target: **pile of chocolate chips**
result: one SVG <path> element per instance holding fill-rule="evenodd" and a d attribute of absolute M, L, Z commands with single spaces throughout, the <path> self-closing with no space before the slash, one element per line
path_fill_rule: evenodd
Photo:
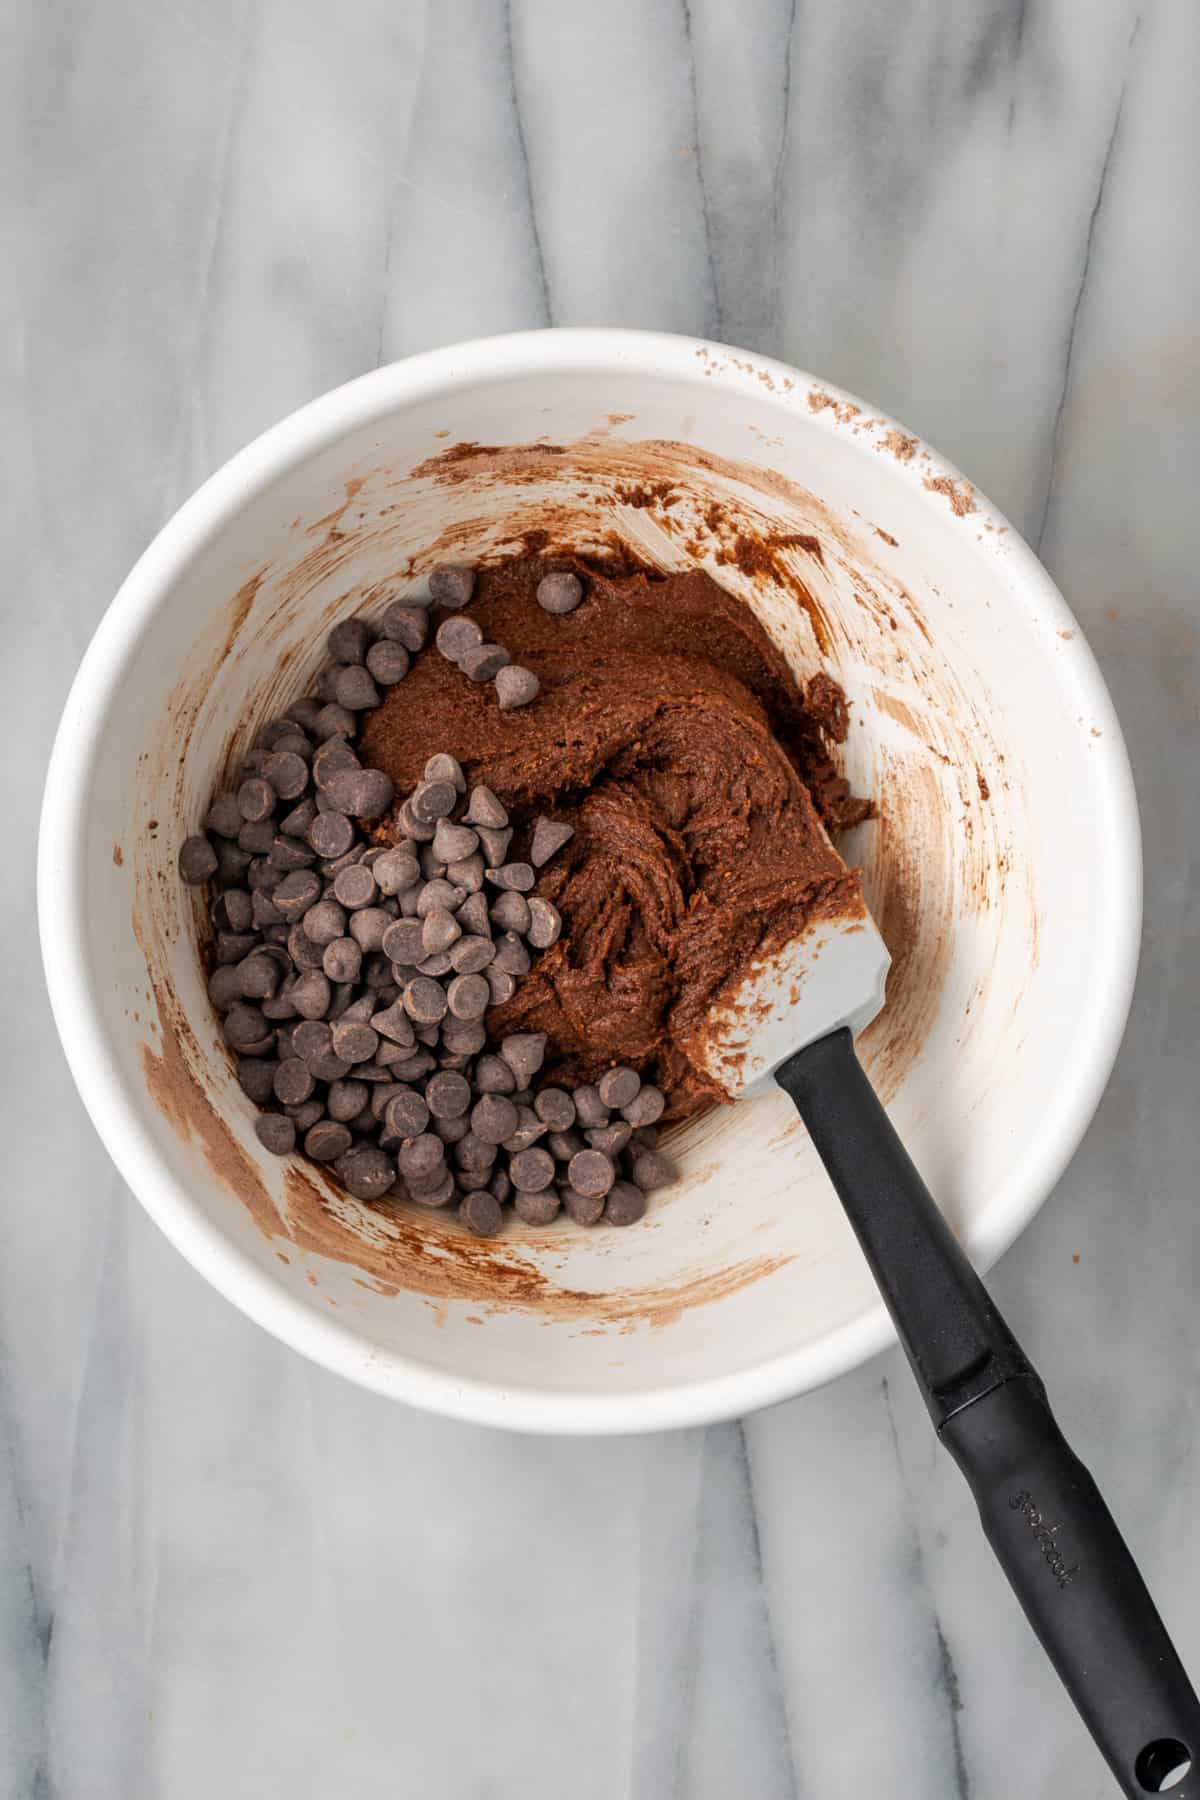
<path fill-rule="evenodd" d="M 518 1033 L 490 1043 L 485 1018 L 562 932 L 558 911 L 534 892 L 537 871 L 570 840 L 571 827 L 543 816 L 533 823 L 528 861 L 507 861 L 515 830 L 500 799 L 482 783 L 470 789 L 455 758 L 436 753 L 396 812 L 402 843 L 374 844 L 370 830 L 395 807 L 393 784 L 384 771 L 363 767 L 355 750 L 359 721 L 428 644 L 432 606 L 456 613 L 472 598 L 473 571 L 457 566 L 434 571 L 428 598 L 404 597 L 384 611 L 377 634 L 360 618 L 343 619 L 328 635 L 329 662 L 309 695 L 267 725 L 178 857 L 184 881 L 212 887 L 212 969 L 208 984 L 245 1094 L 262 1109 L 255 1128 L 264 1147 L 281 1156 L 299 1149 L 365 1203 L 399 1192 L 429 1208 L 457 1204 L 462 1223 L 481 1236 L 500 1231 L 507 1203 L 526 1224 L 549 1224 L 562 1209 L 577 1223 L 628 1225 L 644 1216 L 647 1193 L 673 1179 L 656 1139 L 665 1096 L 628 1067 L 611 1068 L 592 1086 L 536 1086 L 547 1046 L 544 1034 Z M 493 682 L 501 708 L 529 704 L 539 692 L 535 675 L 510 663 L 504 647 L 485 644 L 473 619 L 450 616 L 437 629 L 436 646 L 472 680 Z M 575 576 L 553 575 L 537 596 L 548 612 L 570 611 L 583 597 Z"/>

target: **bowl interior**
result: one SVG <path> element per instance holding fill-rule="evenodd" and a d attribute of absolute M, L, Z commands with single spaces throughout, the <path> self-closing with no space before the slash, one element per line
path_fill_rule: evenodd
<path fill-rule="evenodd" d="M 535 532 L 602 556 L 624 550 L 664 568 L 700 562 L 758 613 L 803 678 L 826 668 L 846 686 L 852 719 L 845 766 L 880 815 L 842 848 L 864 866 L 868 896 L 895 958 L 887 1009 L 863 1040 L 863 1056 L 925 1176 L 979 1260 L 997 1255 L 1040 1201 L 1088 1120 L 1122 1022 L 1136 918 L 1136 846 L 1122 748 L 1101 682 L 1062 602 L 1023 546 L 969 486 L 896 428 L 782 369 L 672 340 L 626 341 L 620 354 L 537 338 L 426 358 L 372 378 L 271 433 L 201 492 L 138 567 L 93 648 L 64 725 L 42 871 L 64 913 L 55 1001 L 84 1093 L 125 1175 L 181 1248 L 236 1301 L 289 1341 L 354 1376 L 414 1400 L 517 1425 L 637 1426 L 733 1412 L 813 1384 L 877 1347 L 887 1331 L 871 1282 L 789 1102 L 773 1094 L 695 1120 L 670 1142 L 682 1177 L 635 1230 L 519 1229 L 483 1245 L 440 1216 L 367 1210 L 327 1187 L 310 1166 L 265 1155 L 221 1044 L 197 961 L 198 903 L 178 882 L 174 857 L 229 757 L 309 679 L 329 623 L 423 582 L 432 563 L 509 555 Z"/>

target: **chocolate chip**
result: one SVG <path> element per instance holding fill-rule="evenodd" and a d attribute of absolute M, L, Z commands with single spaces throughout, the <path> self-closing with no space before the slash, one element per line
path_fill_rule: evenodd
<path fill-rule="evenodd" d="M 471 1104 L 471 1087 L 465 1077 L 455 1071 L 442 1071 L 430 1077 L 426 1087 L 425 1098 L 430 1112 L 436 1120 L 465 1116 Z"/>
<path fill-rule="evenodd" d="M 365 954 L 381 950 L 386 934 L 393 922 L 390 914 L 379 907 L 372 906 L 351 913 L 348 920 L 348 933 Z"/>
<path fill-rule="evenodd" d="M 642 1127 L 635 1127 L 630 1144 L 637 1149 L 656 1150 L 658 1146 L 658 1140 L 659 1134 L 656 1126 L 650 1125 Z"/>
<path fill-rule="evenodd" d="M 330 739 L 345 739 L 354 735 L 359 727 L 355 715 L 346 708 L 331 701 L 321 707 L 314 727 L 316 735 L 322 747 Z M 320 762 L 321 752 L 319 749 L 314 759 L 314 774 Z"/>
<path fill-rule="evenodd" d="M 424 954 L 423 941 L 423 921 L 413 918 L 390 922 L 382 938 L 382 951 L 394 965 L 415 965 Z"/>
<path fill-rule="evenodd" d="M 380 620 L 380 629 L 384 637 L 400 644 L 412 655 L 416 656 L 417 650 L 424 650 L 430 629 L 430 625 L 425 607 L 417 607 L 411 599 L 395 599 Z"/>
<path fill-rule="evenodd" d="M 329 655 L 333 660 L 344 663 L 362 663 L 370 640 L 366 624 L 359 618 L 347 618 L 334 625 L 328 634 L 326 642 Z"/>
<path fill-rule="evenodd" d="M 445 869 L 446 879 L 467 894 L 481 891 L 484 885 L 484 870 L 485 864 L 483 855 L 477 851 L 466 857 L 447 863 Z"/>
<path fill-rule="evenodd" d="M 528 902 L 530 921 L 526 934 L 529 944 L 540 951 L 553 947 L 561 935 L 562 927 L 561 915 L 551 903 L 536 895 L 530 895 Z"/>
<path fill-rule="evenodd" d="M 278 992 L 282 977 L 281 971 L 275 959 L 258 951 L 245 957 L 236 967 L 241 997 L 252 1000 L 264 1000 L 272 998 Z"/>
<path fill-rule="evenodd" d="M 437 980 L 417 974 L 405 987 L 403 995 L 403 1006 L 416 1025 L 431 1025 L 439 1023 L 445 1016 L 447 1009 L 446 993 Z"/>
<path fill-rule="evenodd" d="M 320 878 L 312 870 L 297 870 L 286 875 L 274 889 L 271 895 L 272 902 L 284 920 L 290 923 L 302 918 L 319 899 L 321 892 Z"/>
<path fill-rule="evenodd" d="M 502 1206 L 508 1203 L 512 1197 L 513 1193 L 512 1184 L 505 1169 L 498 1168 L 493 1170 L 488 1182 L 488 1189 Z"/>
<path fill-rule="evenodd" d="M 259 1141 L 270 1153 L 280 1156 L 286 1155 L 294 1148 L 296 1133 L 294 1122 L 283 1114 L 269 1112 L 260 1114 L 255 1123 L 255 1130 Z"/>
<path fill-rule="evenodd" d="M 327 1108 L 330 1117 L 337 1122 L 348 1124 L 357 1118 L 369 1104 L 370 1088 L 365 1082 L 351 1078 L 341 1078 L 331 1082 L 327 1096 Z"/>
<path fill-rule="evenodd" d="M 598 1081 L 597 1086 L 600 1099 L 608 1107 L 619 1110 L 633 1101 L 641 1086 L 640 1078 L 635 1070 L 626 1066 L 619 1066 L 605 1072 Z"/>
<path fill-rule="evenodd" d="M 321 709 L 321 703 L 312 697 L 302 697 L 290 704 L 285 710 L 285 716 L 301 727 L 306 732 L 313 732 Z"/>
<path fill-rule="evenodd" d="M 238 806 L 245 822 L 261 824 L 270 819 L 276 804 L 276 794 L 270 783 L 261 776 L 252 776 L 242 782 L 237 791 Z M 242 842 L 242 848 L 254 847 Z"/>
<path fill-rule="evenodd" d="M 631 1182 L 619 1179 L 614 1184 L 607 1197 L 604 1208 L 604 1221 L 615 1226 L 629 1226 L 643 1218 L 647 1209 L 647 1201 L 645 1193 Z"/>
<path fill-rule="evenodd" d="M 604 1126 L 589 1129 L 586 1134 L 588 1143 L 591 1147 L 602 1152 L 614 1160 L 629 1143 L 632 1135 L 632 1127 L 623 1119 Z"/>
<path fill-rule="evenodd" d="M 420 1094 L 408 1087 L 404 1087 L 388 1101 L 383 1117 L 389 1131 L 402 1140 L 415 1138 L 426 1132 L 430 1116 L 427 1104 Z"/>
<path fill-rule="evenodd" d="M 302 1058 L 311 1065 L 314 1059 L 329 1054 L 332 1046 L 332 1034 L 330 1025 L 321 1019 L 305 1019 L 295 1026 L 291 1034 L 292 1053 Z"/>
<path fill-rule="evenodd" d="M 479 648 L 483 641 L 482 629 L 474 619 L 464 616 L 452 616 L 441 623 L 438 628 L 435 641 L 439 653 L 452 663 L 459 664 L 463 658 Z"/>
<path fill-rule="evenodd" d="M 481 973 L 458 974 L 446 987 L 449 1013 L 461 1021 L 472 1022 L 483 1017 L 491 1003 L 490 987 Z M 476 943 L 481 940 L 469 940 Z"/>
<path fill-rule="evenodd" d="M 565 615 L 575 610 L 583 599 L 582 583 L 574 573 L 564 571 L 549 573 L 539 581 L 536 591 L 536 601 L 546 612 L 556 615 Z"/>
<path fill-rule="evenodd" d="M 354 911 L 373 904 L 378 896 L 377 882 L 372 869 L 359 863 L 350 865 L 340 870 L 334 881 L 333 891 L 336 901 L 349 911 Z"/>
<path fill-rule="evenodd" d="M 375 819 L 387 812 L 393 802 L 394 788 L 391 779 L 384 771 L 376 769 L 341 770 L 330 776 L 324 785 L 324 792 L 336 811 L 350 814 L 358 818 Z"/>
<path fill-rule="evenodd" d="M 275 1097 L 274 1079 L 280 1063 L 270 1058 L 242 1056 L 237 1060 L 237 1078 L 242 1090 L 253 1103 L 263 1107 Z"/>
<path fill-rule="evenodd" d="M 345 911 L 334 899 L 326 898 L 318 901 L 305 911 L 302 923 L 303 931 L 314 943 L 323 947 L 346 934 L 347 918 Z"/>
<path fill-rule="evenodd" d="M 322 1101 L 314 1098 L 299 1105 L 286 1107 L 285 1111 L 294 1123 L 297 1135 L 302 1136 L 325 1115 Z"/>
<path fill-rule="evenodd" d="M 530 860 L 536 868 L 542 868 L 574 835 L 574 827 L 559 821 L 555 821 L 540 815 L 534 823 L 530 853 Z"/>
<path fill-rule="evenodd" d="M 562 1204 L 569 1217 L 577 1224 L 588 1226 L 595 1225 L 604 1213 L 606 1204 L 605 1197 L 601 1195 L 582 1195 L 568 1185 L 561 1189 Z"/>
<path fill-rule="evenodd" d="M 668 1161 L 656 1151 L 641 1149 L 632 1154 L 630 1161 L 630 1172 L 633 1182 L 641 1189 L 648 1192 L 670 1184 L 674 1179 L 674 1171 Z"/>
<path fill-rule="evenodd" d="M 449 815 L 453 812 L 458 796 L 453 781 L 438 780 L 420 783 L 411 796 L 410 803 L 413 816 L 422 823 L 435 827 L 438 820 Z"/>
<path fill-rule="evenodd" d="M 500 889 L 526 893 L 532 889 L 535 879 L 534 870 L 528 862 L 514 861 L 497 868 L 489 867 L 485 872 L 487 880 Z"/>
<path fill-rule="evenodd" d="M 305 1019 L 316 1020 L 322 1018 L 327 1011 L 332 997 L 329 981 L 322 971 L 308 970 L 300 976 L 290 992 L 290 999 L 297 1012 Z"/>
<path fill-rule="evenodd" d="M 267 757 L 263 767 L 263 777 L 278 798 L 287 802 L 295 801 L 304 793 L 308 785 L 310 770 L 301 755 L 285 750 L 275 750 Z M 257 816 L 249 813 L 247 817 Z"/>
<path fill-rule="evenodd" d="M 497 1006 L 505 1004 L 514 995 L 516 984 L 515 977 L 492 962 L 483 972 L 491 991 L 492 1004 Z"/>
<path fill-rule="evenodd" d="M 484 784 L 478 784 L 472 789 L 467 810 L 464 816 L 466 824 L 492 829 L 503 828 L 508 825 L 508 813 L 493 791 Z"/>
<path fill-rule="evenodd" d="M 558 1161 L 569 1163 L 572 1157 L 586 1148 L 586 1143 L 580 1132 L 573 1128 L 549 1131 L 545 1140 L 546 1147 Z"/>
<path fill-rule="evenodd" d="M 415 1041 L 412 1023 L 399 1000 L 388 1007 L 373 1014 L 370 1021 L 373 1028 L 379 1035 L 402 1047 L 411 1047 Z"/>
<path fill-rule="evenodd" d="M 522 893 L 515 891 L 504 891 L 490 908 L 490 916 L 494 924 L 504 931 L 522 934 L 529 930 L 531 922 L 530 906 Z"/>
<path fill-rule="evenodd" d="M 246 876 L 252 858 L 238 846 L 220 838 L 214 847 L 217 860 L 217 878 L 227 885 L 236 885 Z"/>
<path fill-rule="evenodd" d="M 462 1137 L 454 1148 L 454 1158 L 457 1166 L 470 1171 L 490 1171 L 496 1161 L 498 1154 L 498 1146 L 479 1137 L 471 1130 Z"/>
<path fill-rule="evenodd" d="M 231 791 L 222 791 L 215 796 L 204 821 L 205 829 L 227 839 L 236 839 L 243 820 L 236 794 Z"/>
<path fill-rule="evenodd" d="M 432 571 L 429 580 L 430 595 L 436 604 L 446 608 L 459 609 L 468 603 L 474 590 L 475 578 L 474 570 L 466 565 L 442 565 Z"/>
<path fill-rule="evenodd" d="M 484 1094 L 476 1103 L 471 1113 L 471 1128 L 474 1135 L 486 1144 L 497 1146 L 501 1144 L 515 1132 L 519 1124 L 517 1109 L 506 1096 L 493 1092 Z"/>
<path fill-rule="evenodd" d="M 513 1202 L 514 1211 L 523 1223 L 534 1226 L 549 1225 L 558 1215 L 561 1203 L 558 1193 L 551 1185 L 536 1192 L 516 1192 Z"/>
<path fill-rule="evenodd" d="M 461 1140 L 469 1132 L 469 1118 L 464 1114 L 452 1118 L 436 1119 L 433 1123 L 433 1130 L 446 1145 L 451 1145 Z"/>
<path fill-rule="evenodd" d="M 499 1201 L 485 1187 L 466 1193 L 459 1207 L 459 1219 L 473 1234 L 483 1237 L 494 1236 L 500 1232 L 503 1222 L 503 1213 Z"/>
<path fill-rule="evenodd" d="M 558 1087 L 549 1086 L 540 1090 L 534 1101 L 534 1109 L 538 1117 L 553 1131 L 564 1131 L 570 1129 L 576 1122 L 576 1109 L 574 1101 L 566 1090 Z"/>
<path fill-rule="evenodd" d="M 495 946 L 489 940 L 471 935 L 462 937 L 449 950 L 451 967 L 456 974 L 465 977 L 480 974 L 494 960 Z M 459 918 L 461 924 L 461 908 Z"/>
<path fill-rule="evenodd" d="M 408 672 L 410 665 L 410 654 L 403 644 L 388 638 L 380 638 L 369 650 L 366 657 L 366 669 L 379 686 L 390 687 L 401 681 Z"/>
<path fill-rule="evenodd" d="M 447 1169 L 433 1184 L 415 1186 L 411 1182 L 407 1184 L 409 1196 L 416 1203 L 429 1208 L 437 1208 L 445 1206 L 455 1198 L 457 1190 L 453 1177 Z"/>
<path fill-rule="evenodd" d="M 259 941 L 256 933 L 238 933 L 219 930 L 215 936 L 214 944 L 216 961 L 222 967 L 240 962 L 251 951 L 257 947 Z"/>
<path fill-rule="evenodd" d="M 460 763 L 454 756 L 443 751 L 430 756 L 425 765 L 423 775 L 426 782 L 450 781 L 455 786 L 457 794 L 463 795 L 466 791 L 466 779 Z"/>
<path fill-rule="evenodd" d="M 340 669 L 333 683 L 333 696 L 337 703 L 352 712 L 367 710 L 379 705 L 380 698 L 379 691 L 369 671 L 361 664 L 349 664 Z"/>
<path fill-rule="evenodd" d="M 496 954 L 493 967 L 515 978 L 528 973 L 531 966 L 531 959 L 525 947 L 514 933 L 505 932 L 496 946 Z"/>
<path fill-rule="evenodd" d="M 372 865 L 370 871 L 381 892 L 387 895 L 395 895 L 414 887 L 420 878 L 419 862 L 408 849 L 388 848 Z"/>
<path fill-rule="evenodd" d="M 318 789 L 323 791 L 327 785 L 335 776 L 361 767 L 358 756 L 344 737 L 336 736 L 325 741 L 313 756 L 313 778 Z"/>
<path fill-rule="evenodd" d="M 518 1192 L 540 1192 L 551 1184 L 554 1173 L 554 1162 L 549 1153 L 538 1146 L 519 1151 L 511 1157 L 508 1172 L 514 1187 Z"/>
<path fill-rule="evenodd" d="M 269 1038 L 269 1024 L 258 1007 L 238 1000 L 229 1009 L 225 1016 L 223 1028 L 225 1038 L 231 1048 L 246 1053 L 251 1053 L 254 1046 Z"/>
<path fill-rule="evenodd" d="M 340 857 L 350 850 L 354 842 L 355 832 L 351 819 L 340 812 L 332 810 L 318 813 L 307 831 L 308 842 L 321 858 L 331 859 Z"/>
<path fill-rule="evenodd" d="M 416 843 L 423 843 L 431 841 L 434 834 L 434 824 L 418 818 L 412 809 L 412 798 L 404 800 L 399 810 L 398 817 L 399 826 L 405 837 Z"/>
<path fill-rule="evenodd" d="M 299 801 L 279 822 L 280 834 L 290 838 L 308 840 L 308 833 L 318 814 L 318 810 L 315 798 L 309 796 Z"/>
<path fill-rule="evenodd" d="M 502 866 L 507 856 L 514 834 L 511 827 L 499 828 L 479 827 L 478 834 L 487 866 L 494 867 Z"/>
<path fill-rule="evenodd" d="M 450 864 L 470 857 L 478 850 L 478 834 L 468 826 L 455 824 L 446 817 L 437 822 L 432 847 L 433 856 L 445 864 Z"/>
<path fill-rule="evenodd" d="M 317 860 L 315 854 L 303 839 L 290 837 L 282 833 L 275 834 L 268 856 L 269 863 L 284 873 L 311 866 Z"/>
<path fill-rule="evenodd" d="M 335 1056 L 353 1065 L 369 1061 L 374 1057 L 378 1044 L 378 1036 L 371 1025 L 355 1020 L 348 1020 L 344 1018 L 337 1021 L 332 1028 L 332 1045 Z"/>
<path fill-rule="evenodd" d="M 605 1196 L 613 1185 L 616 1172 L 611 1159 L 602 1152 L 589 1148 L 577 1152 L 570 1160 L 567 1171 L 571 1187 L 580 1194 L 594 1196 Z"/>
<path fill-rule="evenodd" d="M 448 882 L 441 878 L 435 878 L 428 881 L 419 895 L 417 906 L 417 916 L 423 919 L 435 912 L 441 911 L 454 912 L 462 902 L 463 896 Z"/>
<path fill-rule="evenodd" d="M 460 925 L 464 931 L 490 940 L 492 933 L 487 898 L 481 893 L 469 894 L 457 908 L 456 916 Z"/>
<path fill-rule="evenodd" d="M 275 1097 L 283 1104 L 298 1105 L 308 1100 L 314 1092 L 315 1082 L 311 1069 L 298 1055 L 286 1058 L 277 1065 L 273 1083 Z"/>
<path fill-rule="evenodd" d="M 395 1172 L 390 1159 L 381 1149 L 373 1146 L 356 1146 L 339 1157 L 334 1166 L 338 1179 L 352 1196 L 363 1201 L 372 1201 L 383 1197 L 394 1184 Z"/>
<path fill-rule="evenodd" d="M 397 1157 L 400 1171 L 407 1181 L 429 1180 L 437 1175 L 444 1165 L 445 1148 L 441 1139 L 433 1133 L 425 1132 L 416 1135 L 402 1145 Z"/>
<path fill-rule="evenodd" d="M 307 746 L 307 737 L 296 721 L 286 717 L 277 717 L 266 724 L 259 732 L 257 743 L 268 751 L 295 746 L 302 749 Z"/>
<path fill-rule="evenodd" d="M 666 1103 L 664 1093 L 655 1086 L 648 1084 L 642 1087 L 631 1102 L 621 1108 L 624 1117 L 633 1128 L 653 1126 L 663 1114 Z"/>
<path fill-rule="evenodd" d="M 315 1161 L 323 1163 L 332 1163 L 350 1148 L 352 1141 L 351 1132 L 342 1124 L 326 1119 L 310 1127 L 304 1138 L 304 1149 L 306 1154 Z"/>
<path fill-rule="evenodd" d="M 505 1037 L 500 1047 L 500 1055 L 513 1071 L 522 1086 L 527 1085 L 531 1078 L 542 1067 L 547 1041 L 547 1034 L 543 1032 L 512 1033 Z"/>
<path fill-rule="evenodd" d="M 450 1016 L 441 1025 L 441 1039 L 444 1050 L 452 1056 L 472 1056 L 483 1050 L 487 1040 L 486 1028 L 481 1020 L 467 1021 Z"/>
<path fill-rule="evenodd" d="M 225 1011 L 242 997 L 238 965 L 224 964 L 215 968 L 208 980 L 207 991 L 214 1006 L 220 1011 Z"/>
<path fill-rule="evenodd" d="M 493 679 L 501 711 L 517 709 L 529 704 L 538 696 L 541 686 L 539 679 L 532 671 L 520 665 L 501 666 Z"/>
<path fill-rule="evenodd" d="M 180 874 L 184 882 L 189 885 L 201 885 L 217 873 L 218 865 L 218 855 L 206 837 L 197 833 L 185 839 L 179 851 L 178 862 Z"/>
<path fill-rule="evenodd" d="M 422 926 L 422 946 L 426 958 L 446 951 L 462 935 L 460 927 L 450 912 L 442 908 L 434 907 L 424 915 Z M 444 968 L 450 968 L 448 957 Z"/>
<path fill-rule="evenodd" d="M 500 673 L 510 662 L 509 652 L 503 645 L 487 642 L 469 651 L 461 658 L 459 666 L 471 681 L 478 683 L 490 681 Z"/>
<path fill-rule="evenodd" d="M 274 845 L 276 834 L 273 817 L 263 819 L 244 822 L 238 834 L 238 844 L 242 850 L 259 855 L 266 855 Z"/>

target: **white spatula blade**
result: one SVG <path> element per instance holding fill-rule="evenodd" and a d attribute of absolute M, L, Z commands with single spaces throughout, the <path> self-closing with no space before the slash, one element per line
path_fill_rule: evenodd
<path fill-rule="evenodd" d="M 857 916 L 818 922 L 774 955 L 754 965 L 740 985 L 711 1012 L 702 1063 L 730 1096 L 736 1098 L 768 1087 L 775 1068 L 795 1051 L 845 1025 L 856 1035 L 882 1010 L 890 955 L 866 908 Z"/>

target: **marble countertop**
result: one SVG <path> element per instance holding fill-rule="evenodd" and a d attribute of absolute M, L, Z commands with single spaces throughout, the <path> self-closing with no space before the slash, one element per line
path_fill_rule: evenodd
<path fill-rule="evenodd" d="M 798 4 L 787 0 L 197 0 L 16 3 L 6 13 L 0 190 L 8 246 L 0 288 L 7 770 L 0 819 L 18 860 L 3 893 L 0 1274 L 0 1794 L 7 1800 L 506 1800 L 731 1800 L 1103 1800 L 1114 1790 L 982 1544 L 966 1489 L 934 1439 L 898 1352 L 814 1396 L 711 1431 L 611 1442 L 532 1441 L 427 1419 L 347 1386 L 269 1340 L 207 1287 L 157 1233 L 110 1168 L 71 1086 L 44 1000 L 33 922 L 33 851 L 43 769 L 66 688 L 97 619 L 138 551 L 196 484 L 245 440 L 308 398 L 380 362 L 454 338 L 534 325 L 607 323 L 675 329 L 763 349 L 866 395 L 955 459 L 1037 546 L 1077 612 L 1111 682 L 1140 783 L 1148 877 L 1144 957 L 1127 1040 L 1099 1116 L 1057 1192 L 993 1277 L 999 1301 L 1049 1378 L 1063 1426 L 1098 1474 L 1193 1669 L 1200 1668 L 1200 1218 L 1196 1193 L 1200 807 L 1195 574 L 1200 26 L 1189 0 Z"/>

